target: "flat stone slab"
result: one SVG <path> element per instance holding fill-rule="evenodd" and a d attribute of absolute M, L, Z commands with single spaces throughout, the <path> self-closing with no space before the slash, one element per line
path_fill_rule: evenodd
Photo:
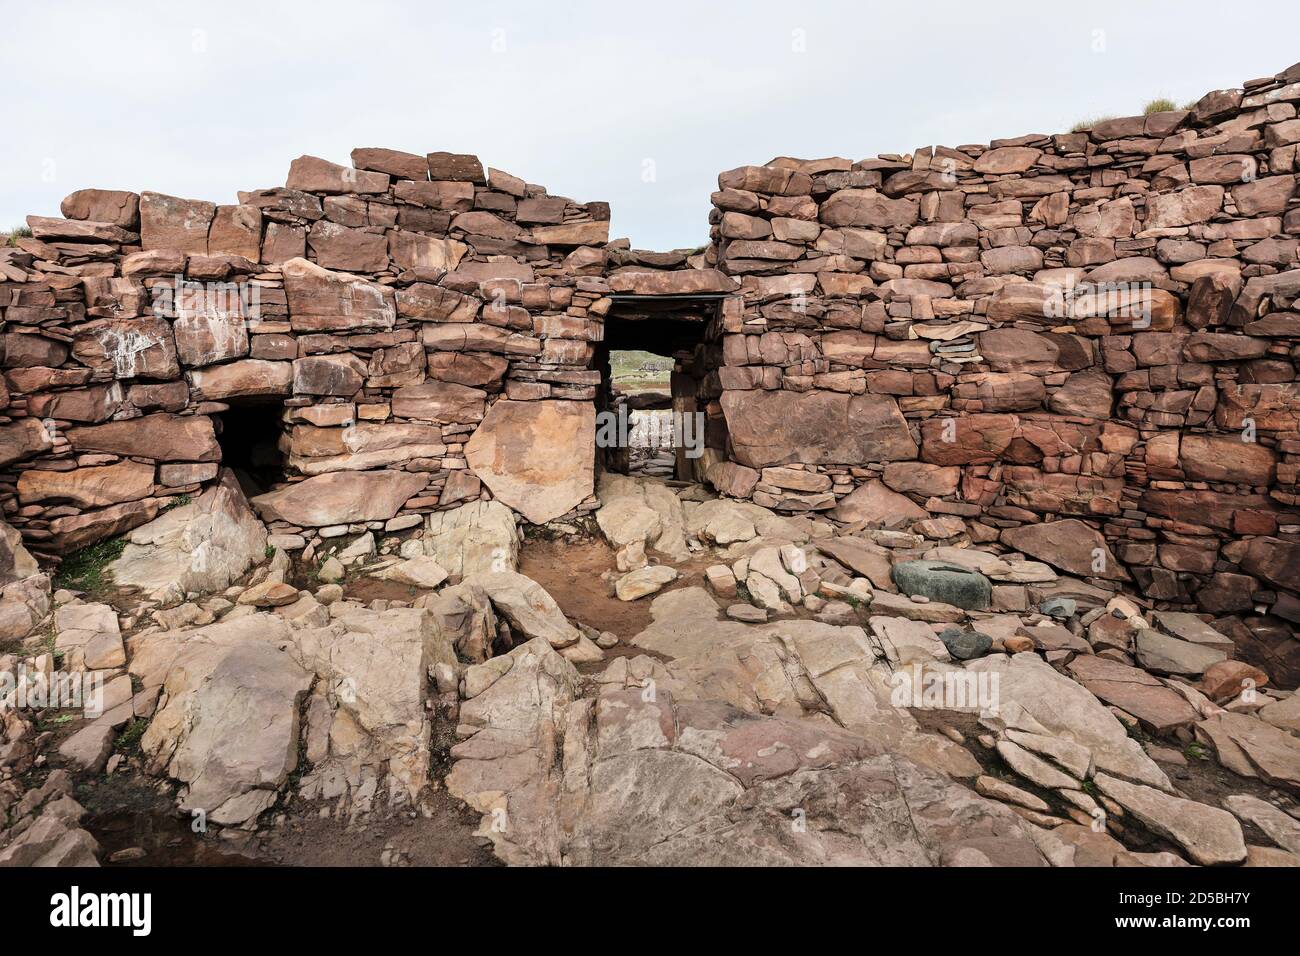
<path fill-rule="evenodd" d="M 1291 816 L 1272 804 L 1251 795 L 1240 794 L 1227 797 L 1224 801 L 1226 807 L 1239 818 L 1253 824 L 1261 829 L 1280 847 L 1294 854 L 1300 854 L 1300 821 Z"/>
<path fill-rule="evenodd" d="M 1077 519 L 1065 519 L 1057 521 L 1008 529 L 1002 533 L 1002 539 L 1007 545 L 1071 574 L 1115 580 L 1129 580 L 1129 575 L 1110 551 L 1102 534 L 1091 526 Z"/>
<path fill-rule="evenodd" d="M 428 482 L 427 475 L 394 471 L 374 472 L 337 472 L 309 478 L 252 499 L 252 504 L 264 521 L 280 520 L 303 527 L 320 527 L 391 519 L 408 499 L 424 489 Z"/>
<path fill-rule="evenodd" d="M 1059 625 L 1052 624 L 1031 626 L 1022 626 L 1017 629 L 1017 634 L 1032 639 L 1037 649 L 1045 651 L 1065 651 L 1088 655 L 1092 653 L 1091 645 L 1085 640 Z"/>
<path fill-rule="evenodd" d="M 1065 667 L 1073 678 L 1100 699 L 1131 714 L 1156 733 L 1168 733 L 1181 726 L 1187 726 L 1199 719 L 1199 714 L 1184 697 L 1144 670 L 1096 655 L 1080 655 Z"/>
<path fill-rule="evenodd" d="M 433 589 L 448 579 L 448 573 L 433 557 L 423 556 L 400 562 L 383 570 L 378 576 L 382 579 L 417 588 Z"/>
<path fill-rule="evenodd" d="M 918 450 L 895 399 L 886 395 L 857 395 L 821 390 L 805 391 L 725 390 L 720 401 L 737 463 L 755 468 L 798 462 L 809 463 L 864 464 L 871 461 L 914 459 Z"/>
<path fill-rule="evenodd" d="M 886 549 L 863 540 L 846 537 L 841 537 L 817 541 L 815 546 L 821 552 L 852 571 L 870 580 L 873 586 L 887 590 L 893 590 L 892 567 Z"/>
<path fill-rule="evenodd" d="M 1014 772 L 1037 785 L 1047 789 L 1079 790 L 1080 782 L 1031 752 L 1010 740 L 1000 740 L 996 746 L 997 752 Z"/>
<path fill-rule="evenodd" d="M 494 403 L 464 449 L 468 465 L 498 499 L 535 524 L 543 524 L 567 513 L 594 493 L 595 412 L 591 403 L 560 400 L 519 401 L 501 399 Z"/>
<path fill-rule="evenodd" d="M 1224 711 L 1194 725 L 1197 739 L 1213 746 L 1222 764 L 1235 773 L 1248 777 L 1256 777 L 1272 784 L 1300 792 L 1300 738 L 1281 730 L 1255 717 Z"/>
<path fill-rule="evenodd" d="M 945 624 L 960 623 L 966 620 L 967 614 L 963 609 L 941 602 L 916 603 L 906 596 L 878 590 L 873 593 L 871 607 L 873 612 L 888 616 L 902 617 L 910 620 Z"/>
<path fill-rule="evenodd" d="M 974 548 L 964 548 L 943 546 L 932 549 L 924 555 L 927 560 L 941 561 L 956 564 L 978 572 L 996 582 L 1007 583 L 1042 583 L 1054 581 L 1059 577 L 1049 565 L 1038 561 L 1012 560 Z"/>
<path fill-rule="evenodd" d="M 1155 624 L 1167 634 L 1194 643 L 1222 650 L 1230 657 L 1233 653 L 1235 646 L 1233 641 L 1206 623 L 1197 616 L 1188 612 L 1154 611 L 1153 616 Z"/>
<path fill-rule="evenodd" d="M 616 583 L 616 596 L 623 601 L 633 601 L 657 592 L 677 578 L 678 574 L 674 568 L 666 565 L 657 565 L 631 571 L 621 577 Z"/>
<path fill-rule="evenodd" d="M 1134 639 L 1137 661 L 1148 670 L 1164 674 L 1199 677 L 1213 664 L 1227 659 L 1227 654 L 1222 650 L 1173 637 L 1150 629 L 1140 629 Z"/>
<path fill-rule="evenodd" d="M 1246 849 L 1240 825 L 1234 816 L 1227 811 L 1165 793 L 1150 787 L 1130 783 L 1099 772 L 1093 780 L 1103 794 L 1113 799 L 1148 828 L 1183 847 L 1195 863 L 1206 866 L 1236 864 L 1245 861 Z"/>
<path fill-rule="evenodd" d="M 732 604 L 726 610 L 727 617 L 744 623 L 761 624 L 768 622 L 769 612 L 764 608 L 759 608 L 749 604 Z"/>
<path fill-rule="evenodd" d="M 1300 736 L 1300 693 L 1294 693 L 1285 699 L 1268 704 L 1258 712 L 1258 717 L 1273 726 Z"/>

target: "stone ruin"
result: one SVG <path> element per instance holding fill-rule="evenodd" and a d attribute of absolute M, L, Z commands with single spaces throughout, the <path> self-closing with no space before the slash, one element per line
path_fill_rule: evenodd
<path fill-rule="evenodd" d="M 0 867 L 130 860 L 97 844 L 73 774 L 166 776 L 181 813 L 199 812 L 243 846 L 307 817 L 427 812 L 431 779 L 482 818 L 476 837 L 510 863 L 1293 864 L 1300 845 L 1291 795 L 1300 791 L 1298 594 L 1297 413 L 1300 65 L 1177 111 L 1096 122 L 1089 130 L 863 160 L 778 160 L 721 174 L 707 247 L 655 254 L 609 239 L 608 207 L 563 199 L 460 154 L 355 150 L 350 168 L 303 156 L 286 183 L 221 206 L 153 194 L 81 190 L 0 254 L 4 387 L 0 442 L 0 643 L 0 669 L 26 667 L 0 717 Z M 615 388 L 612 353 L 633 348 L 673 357 L 671 409 L 703 425 L 701 446 L 674 448 L 674 483 L 624 476 L 635 456 L 601 438 L 610 411 L 657 409 L 665 399 Z M 601 631 L 603 604 L 570 611 L 520 569 L 520 520 L 580 548 L 597 527 L 615 567 L 602 575 L 611 602 L 654 597 L 636 634 Z M 101 707 L 62 736 L 45 731 L 21 697 L 57 668 L 103 681 Z M 140 595 L 54 590 L 41 567 L 119 534 L 129 539 L 106 573 Z M 1159 766 L 1187 766 L 1193 742 L 1240 780 L 1221 807 Z M 960 711 L 979 723 L 974 742 L 1036 791 L 987 774 L 956 725 L 937 732 L 915 710 Z M 712 560 L 699 587 L 671 565 Z M 791 838 L 790 808 L 811 808 L 805 837 Z M 367 598 L 370 582 L 394 584 L 401 598 Z"/>
<path fill-rule="evenodd" d="M 305 155 L 291 163 L 286 185 L 240 193 L 236 204 L 87 188 L 66 197 L 60 218 L 29 216 L 31 236 L 0 252 L 3 365 L 0 502 L 28 549 L 46 561 L 148 523 L 170 504 L 216 485 L 223 461 L 241 471 L 255 508 L 277 538 L 413 527 L 428 513 L 491 497 L 536 524 L 595 510 L 596 413 L 610 407 L 609 350 L 643 347 L 675 356 L 673 408 L 706 416 L 704 455 L 678 458 L 678 475 L 781 512 L 825 511 L 844 523 L 900 524 L 931 515 L 985 545 L 1003 544 L 1107 590 L 1134 588 L 1162 606 L 1227 616 L 1281 682 L 1300 671 L 1300 516 L 1296 511 L 1300 437 L 1300 199 L 1297 195 L 1300 64 L 1276 75 L 1205 95 L 1190 109 L 1100 121 L 1087 130 L 861 159 L 778 160 L 721 173 L 705 249 L 657 254 L 610 238 L 607 204 L 569 200 L 464 155 L 359 148 L 348 167 Z"/>

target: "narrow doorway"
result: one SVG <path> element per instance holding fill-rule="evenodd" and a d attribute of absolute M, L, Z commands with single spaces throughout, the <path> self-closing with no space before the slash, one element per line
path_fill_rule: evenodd
<path fill-rule="evenodd" d="M 229 409 L 213 416 L 224 467 L 231 468 L 247 498 L 267 492 L 285 480 L 285 455 L 281 446 L 283 405 L 279 400 L 228 399 Z"/>
<path fill-rule="evenodd" d="M 605 443 L 598 451 L 598 464 L 609 472 L 686 481 L 700 480 L 696 466 L 706 445 L 721 447 L 715 435 L 709 442 L 704 411 L 717 396 L 717 376 L 708 374 L 720 364 L 720 342 L 709 340 L 716 332 L 717 299 L 619 295 L 605 322 L 604 338 L 595 358 L 603 379 L 597 410 L 619 420 L 618 443 Z"/>
<path fill-rule="evenodd" d="M 612 405 L 617 411 L 620 403 L 626 407 L 629 422 L 628 445 L 623 451 L 627 461 L 621 462 L 627 474 L 674 478 L 676 466 L 673 431 L 673 399 L 671 381 L 675 360 L 642 349 L 610 352 L 610 378 Z"/>

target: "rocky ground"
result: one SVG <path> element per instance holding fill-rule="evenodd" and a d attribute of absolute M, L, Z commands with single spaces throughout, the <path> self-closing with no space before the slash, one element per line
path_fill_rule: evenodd
<path fill-rule="evenodd" d="M 962 522 L 926 516 L 847 521 L 821 515 L 794 517 L 649 477 L 602 476 L 599 509 L 587 523 L 519 527 L 501 503 L 477 500 L 398 531 L 360 524 L 333 538 L 267 535 L 230 479 L 137 530 L 79 578 L 52 585 L 11 532 L 4 531 L 1 670 L 25 674 L 0 703 L 0 864 L 495 864 L 1300 865 L 1300 696 L 1270 686 L 1268 674 L 1235 659 L 1235 644 L 1203 620 L 1067 574 L 1087 538 L 1039 540 L 1028 525 L 1021 551 L 971 541 Z M 104 694 L 96 713 L 20 706 L 20 693 L 56 671 L 98 675 Z"/>

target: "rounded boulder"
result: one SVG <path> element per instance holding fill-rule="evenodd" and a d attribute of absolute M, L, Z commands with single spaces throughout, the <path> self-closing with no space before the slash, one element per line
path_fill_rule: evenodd
<path fill-rule="evenodd" d="M 892 579 L 902 592 L 910 596 L 920 596 L 968 610 L 985 610 L 990 606 L 992 594 L 992 584 L 984 575 L 958 565 L 942 561 L 914 560 L 895 565 L 892 570 Z"/>

